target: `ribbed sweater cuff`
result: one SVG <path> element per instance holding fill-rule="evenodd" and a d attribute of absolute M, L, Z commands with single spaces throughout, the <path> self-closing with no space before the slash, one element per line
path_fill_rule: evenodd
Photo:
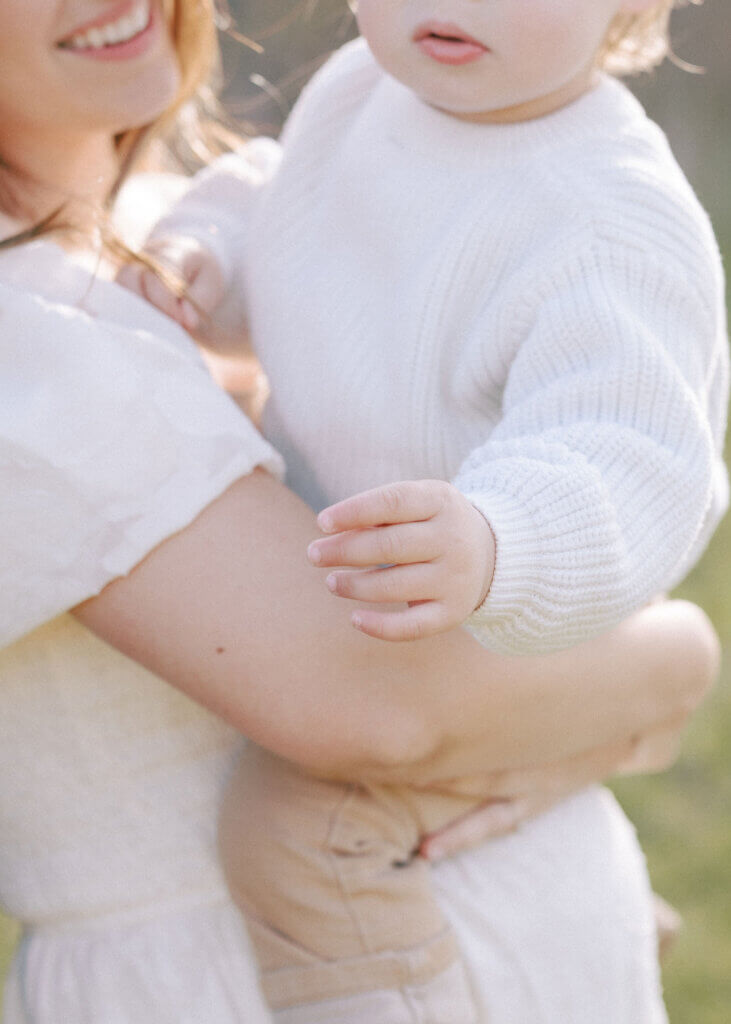
<path fill-rule="evenodd" d="M 539 538 L 537 528 L 526 508 L 507 494 L 465 493 L 465 497 L 483 514 L 492 530 L 496 543 L 495 569 L 490 589 L 484 602 L 478 607 L 464 624 L 485 646 L 502 653 L 530 653 L 535 642 L 525 616 L 526 607 L 535 601 L 535 588 L 532 584 L 538 559 Z"/>

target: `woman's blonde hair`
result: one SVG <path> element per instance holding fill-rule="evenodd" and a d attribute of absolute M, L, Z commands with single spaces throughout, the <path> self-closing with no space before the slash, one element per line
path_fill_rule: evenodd
<path fill-rule="evenodd" d="M 684 3 L 701 3 L 703 0 L 660 0 L 642 13 L 616 15 L 599 54 L 598 65 L 611 74 L 622 75 L 634 74 L 650 70 L 658 65 L 671 53 L 669 26 L 672 9 Z"/>
<path fill-rule="evenodd" d="M 134 168 L 138 167 L 154 143 L 164 141 L 174 154 L 193 154 L 202 162 L 212 154 L 207 143 L 216 133 L 206 130 L 207 112 L 212 103 L 212 96 L 208 84 L 218 58 L 215 22 L 215 0 L 163 0 L 163 7 L 180 68 L 180 85 L 173 103 L 153 123 L 119 134 L 115 141 L 119 159 L 119 173 L 106 202 L 111 205 L 125 179 Z M 49 189 L 46 183 L 29 181 L 4 161 L 0 154 L 0 209 L 10 206 L 23 209 L 22 190 Z M 0 247 L 18 243 L 51 231 L 65 227 L 63 205 L 23 233 L 1 242 Z"/>

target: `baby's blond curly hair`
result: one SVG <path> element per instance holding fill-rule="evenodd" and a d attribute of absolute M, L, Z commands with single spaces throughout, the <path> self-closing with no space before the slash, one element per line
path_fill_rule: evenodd
<path fill-rule="evenodd" d="M 600 67 L 612 74 L 627 75 L 649 70 L 658 65 L 670 52 L 669 23 L 672 10 L 683 3 L 699 3 L 703 0 L 660 0 L 645 11 L 637 14 L 619 14 L 612 23 L 598 57 Z"/>

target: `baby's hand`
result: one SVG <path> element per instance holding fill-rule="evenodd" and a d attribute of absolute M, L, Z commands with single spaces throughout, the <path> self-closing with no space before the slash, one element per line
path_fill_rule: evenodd
<path fill-rule="evenodd" d="M 168 283 L 158 274 L 139 263 L 125 265 L 118 273 L 117 282 L 144 298 L 191 333 L 199 329 L 203 318 L 212 314 L 224 297 L 226 286 L 223 273 L 213 253 L 194 238 L 180 237 L 152 241 L 144 249 L 171 277 Z M 182 285 L 182 291 L 176 288 L 176 284 Z"/>
<path fill-rule="evenodd" d="M 454 487 L 440 480 L 426 480 L 391 484 L 361 493 L 322 511 L 317 524 L 328 537 L 314 541 L 308 548 L 308 558 L 317 567 L 354 566 L 360 569 L 335 571 L 327 576 L 327 586 L 336 595 L 366 602 L 408 603 L 409 609 L 383 612 L 359 608 L 352 616 L 353 625 L 367 635 L 386 640 L 411 640 L 440 632 L 460 624 L 484 601 L 492 581 L 495 558 L 495 543 L 491 528 L 480 512 Z"/>

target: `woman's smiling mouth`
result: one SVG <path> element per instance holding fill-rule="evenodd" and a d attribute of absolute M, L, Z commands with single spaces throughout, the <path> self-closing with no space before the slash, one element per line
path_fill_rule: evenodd
<path fill-rule="evenodd" d="M 106 17 L 98 18 L 81 26 L 58 44 L 59 49 L 77 54 L 104 59 L 117 59 L 137 56 L 146 49 L 148 39 L 156 22 L 151 0 L 125 0 L 125 2 L 115 5 Z"/>
<path fill-rule="evenodd" d="M 414 33 L 412 39 L 425 55 L 439 63 L 456 66 L 470 63 L 490 52 L 487 46 L 470 36 L 457 26 L 451 23 L 428 22 L 419 26 Z"/>

